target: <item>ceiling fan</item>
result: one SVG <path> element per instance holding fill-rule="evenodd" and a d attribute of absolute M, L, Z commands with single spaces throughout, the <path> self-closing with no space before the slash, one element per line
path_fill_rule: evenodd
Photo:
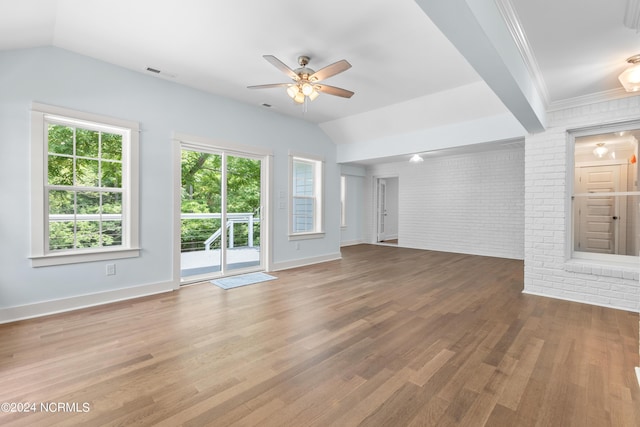
<path fill-rule="evenodd" d="M 299 68 L 293 70 L 273 55 L 262 55 L 265 59 L 292 79 L 294 83 L 280 83 L 260 85 L 248 86 L 249 89 L 259 89 L 281 87 L 286 87 L 288 95 L 292 98 L 295 103 L 306 105 L 307 98 L 312 101 L 317 98 L 320 92 L 349 99 L 355 93 L 345 89 L 318 83 L 321 81 L 347 70 L 351 68 L 351 64 L 345 60 L 341 60 L 316 71 L 306 67 L 311 59 L 307 56 L 300 56 L 298 59 Z"/>

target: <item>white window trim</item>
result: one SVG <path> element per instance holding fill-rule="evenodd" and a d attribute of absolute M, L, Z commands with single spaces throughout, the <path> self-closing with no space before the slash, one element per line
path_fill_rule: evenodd
<path fill-rule="evenodd" d="M 135 257 L 139 256 L 139 134 L 139 123 L 37 103 L 32 103 L 31 114 L 31 148 L 30 158 L 31 164 L 31 252 L 30 259 L 33 267 L 40 267 Z M 58 121 L 65 121 L 78 125 L 85 123 L 88 127 L 104 129 L 115 128 L 129 132 L 129 147 L 123 151 L 123 182 L 122 187 L 128 190 L 123 193 L 123 245 L 116 247 L 81 249 L 50 252 L 46 246 L 47 218 L 45 195 L 46 174 L 44 169 L 47 161 L 47 135 L 45 125 L 45 118 L 54 118 Z"/>
<path fill-rule="evenodd" d="M 575 163 L 575 139 L 581 137 L 623 131 L 640 128 L 640 120 L 626 122 L 606 124 L 579 129 L 567 130 L 567 157 L 566 186 L 568 194 L 566 198 L 566 230 L 571 230 L 571 232 L 566 234 L 566 260 L 598 262 L 615 267 L 616 266 L 628 266 L 637 268 L 640 257 L 629 255 L 605 254 L 583 252 L 574 250 L 574 237 L 573 196 L 578 195 L 574 193 L 574 177 L 575 169 L 578 164 L 585 165 L 590 163 Z M 616 195 L 640 195 L 640 192 L 621 192 Z"/>
<path fill-rule="evenodd" d="M 290 152 L 289 155 L 289 212 L 288 216 L 289 228 L 289 240 L 300 240 L 322 238 L 325 236 L 324 225 L 324 194 L 325 190 L 324 177 L 324 172 L 325 166 L 323 157 L 300 153 Z M 316 163 L 319 167 L 314 167 L 314 190 L 316 199 L 314 217 L 314 231 L 310 232 L 293 232 L 293 165 L 294 159 Z"/>
<path fill-rule="evenodd" d="M 340 175 L 340 194 L 341 198 L 340 203 L 341 201 L 340 208 L 340 224 L 342 229 L 347 228 L 347 208 L 346 204 L 347 196 L 347 186 L 348 184 L 346 175 Z"/>

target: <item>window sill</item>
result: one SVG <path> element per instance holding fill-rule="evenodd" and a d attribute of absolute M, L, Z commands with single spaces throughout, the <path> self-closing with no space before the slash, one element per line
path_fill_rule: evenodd
<path fill-rule="evenodd" d="M 99 261 L 138 257 L 140 254 L 140 248 L 134 249 L 117 249 L 103 250 L 99 252 L 89 252 L 57 253 L 39 256 L 30 256 L 32 267 L 41 267 Z"/>
<path fill-rule="evenodd" d="M 290 234 L 289 237 L 289 241 L 301 240 L 314 239 L 318 239 L 326 237 L 324 232 L 314 232 L 312 233 L 304 233 Z"/>
<path fill-rule="evenodd" d="M 575 258 L 568 260 L 565 264 L 565 271 L 592 275 L 606 277 L 620 278 L 639 281 L 640 275 L 640 265 L 630 263 L 605 260 L 595 260 Z"/>

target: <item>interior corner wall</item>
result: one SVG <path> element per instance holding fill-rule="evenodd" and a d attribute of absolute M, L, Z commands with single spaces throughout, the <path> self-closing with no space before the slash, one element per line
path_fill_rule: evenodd
<path fill-rule="evenodd" d="M 0 191 L 3 197 L 0 222 L 0 323 L 11 320 L 173 289 L 173 230 L 174 226 L 173 177 L 174 154 L 172 136 L 176 132 L 224 142 L 267 149 L 273 153 L 272 195 L 288 194 L 288 157 L 291 150 L 325 158 L 325 234 L 323 238 L 289 242 L 287 209 L 273 209 L 272 250 L 274 264 L 292 266 L 340 257 L 339 167 L 336 161 L 336 146 L 317 125 L 265 109 L 210 94 L 157 77 L 126 69 L 58 48 L 40 48 L 0 51 L 0 128 L 3 136 L 0 142 Z M 30 109 L 33 102 L 140 122 L 140 234 L 141 256 L 117 261 L 116 276 L 106 276 L 104 261 L 36 268 L 30 267 L 30 250 Z"/>
<path fill-rule="evenodd" d="M 523 259 L 524 237 L 524 151 L 522 146 L 513 148 L 438 157 L 425 156 L 424 162 L 417 164 L 403 162 L 375 165 L 367 167 L 365 220 L 366 226 L 365 240 L 374 244 L 376 236 L 375 195 L 377 178 L 397 176 L 399 180 L 399 211 L 398 232 L 399 246 L 404 247 L 517 259 Z"/>
<path fill-rule="evenodd" d="M 568 174 L 569 156 L 571 152 L 568 140 L 568 131 L 600 125 L 635 120 L 640 116 L 640 97 L 636 96 L 604 102 L 549 113 L 549 126 L 545 132 L 525 137 L 525 263 L 524 292 L 597 305 L 635 311 L 640 309 L 639 265 L 627 267 L 584 260 L 569 259 L 569 239 L 572 231 L 568 228 L 570 213 L 568 177 L 573 177 L 573 172 Z"/>

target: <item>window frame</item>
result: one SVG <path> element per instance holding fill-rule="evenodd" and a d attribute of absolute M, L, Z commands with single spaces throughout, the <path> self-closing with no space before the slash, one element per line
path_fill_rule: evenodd
<path fill-rule="evenodd" d="M 296 240 L 316 238 L 321 238 L 325 236 L 324 227 L 324 159 L 321 157 L 305 154 L 290 153 L 289 158 L 289 240 Z M 297 161 L 307 163 L 313 165 L 313 196 L 304 196 L 313 200 L 313 231 L 294 232 L 294 214 L 293 209 L 295 197 L 303 197 L 294 195 L 294 163 Z"/>
<path fill-rule="evenodd" d="M 340 224 L 341 228 L 347 228 L 347 209 L 346 205 L 347 195 L 347 175 L 341 175 L 340 178 Z"/>
<path fill-rule="evenodd" d="M 611 254 L 596 253 L 580 251 L 575 250 L 574 246 L 576 229 L 575 225 L 574 212 L 575 196 L 584 196 L 577 193 L 574 184 L 576 164 L 575 158 L 576 138 L 640 129 L 640 120 L 606 124 L 595 126 L 569 130 L 567 132 L 567 164 L 568 166 L 566 175 L 567 189 L 568 194 L 566 207 L 567 211 L 566 219 L 567 225 L 566 230 L 570 230 L 570 233 L 566 233 L 567 253 L 566 259 L 577 261 L 594 261 L 604 263 L 610 265 L 622 265 L 637 266 L 640 256 L 631 255 Z M 631 191 L 633 192 L 606 193 L 617 197 L 619 196 L 634 195 L 640 196 L 640 191 Z"/>
<path fill-rule="evenodd" d="M 31 252 L 30 257 L 32 267 L 39 267 L 136 257 L 140 254 L 139 237 L 139 124 L 136 122 L 77 111 L 61 107 L 32 103 L 31 114 L 31 147 L 30 160 L 31 172 Z M 48 241 L 49 223 L 48 200 L 48 124 L 51 122 L 87 129 L 119 133 L 123 135 L 122 147 L 122 182 L 121 186 L 122 202 L 122 244 L 115 246 L 58 250 L 50 251 Z"/>

